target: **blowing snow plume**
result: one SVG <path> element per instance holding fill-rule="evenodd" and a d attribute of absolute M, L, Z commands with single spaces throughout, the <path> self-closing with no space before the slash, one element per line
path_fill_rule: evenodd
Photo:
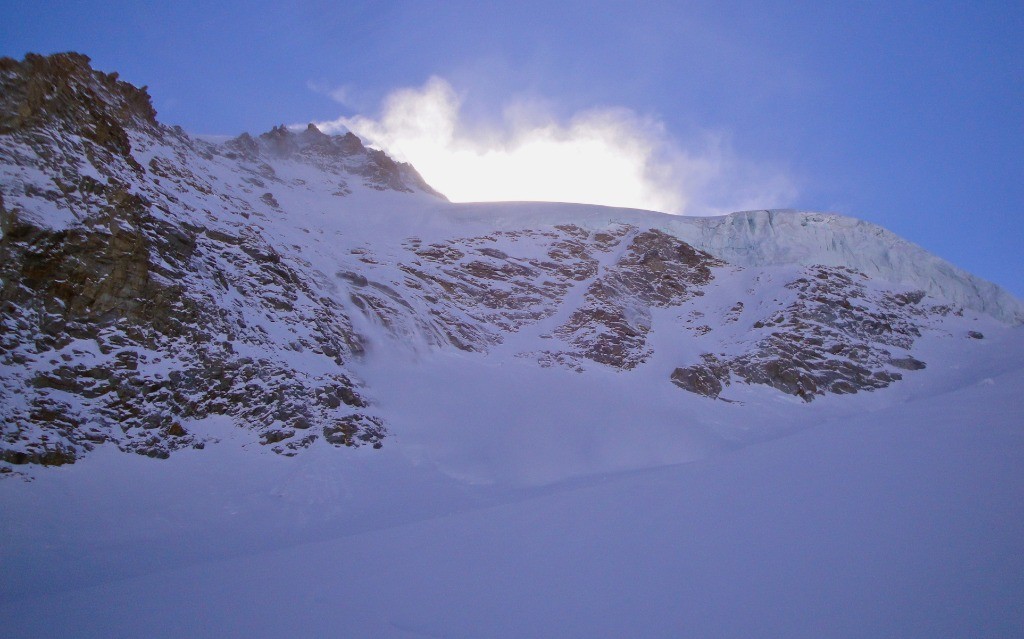
<path fill-rule="evenodd" d="M 378 119 L 359 115 L 317 125 L 328 134 L 346 129 L 416 167 L 427 181 L 453 201 L 558 201 L 617 206 L 693 215 L 702 215 L 789 205 L 797 196 L 792 178 L 777 169 L 761 167 L 737 157 L 723 133 L 705 133 L 685 147 L 673 138 L 658 118 L 641 116 L 627 108 L 603 107 L 579 112 L 561 123 L 543 107 L 520 101 L 505 106 L 500 125 L 488 128 L 470 127 L 461 114 L 462 96 L 443 78 L 432 77 L 422 87 L 398 89 L 386 98 Z"/>

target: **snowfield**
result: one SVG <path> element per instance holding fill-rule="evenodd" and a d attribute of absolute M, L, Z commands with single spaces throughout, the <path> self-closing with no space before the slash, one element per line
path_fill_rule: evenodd
<path fill-rule="evenodd" d="M 223 443 L 158 461 L 104 449 L 72 466 L 50 469 L 31 482 L 0 482 L 1 519 L 4 635 L 14 637 L 72 636 L 661 637 L 954 637 L 1009 637 L 1024 632 L 1024 432 L 1019 412 L 1024 383 L 1024 333 L 1009 328 L 986 344 L 984 357 L 966 358 L 955 368 L 922 371 L 913 389 L 892 388 L 842 399 L 861 403 L 851 411 L 815 402 L 795 433 L 731 449 L 707 434 L 716 426 L 737 428 L 750 417 L 742 407 L 695 397 L 701 410 L 669 412 L 648 392 L 626 412 L 622 401 L 598 400 L 607 390 L 625 396 L 637 389 L 611 384 L 583 390 L 575 373 L 557 370 L 502 372 L 484 358 L 393 364 L 387 372 L 408 395 L 391 405 L 397 425 L 394 446 L 339 455 L 323 446 L 291 459 L 265 453 L 239 429 L 215 422 L 203 425 Z"/>

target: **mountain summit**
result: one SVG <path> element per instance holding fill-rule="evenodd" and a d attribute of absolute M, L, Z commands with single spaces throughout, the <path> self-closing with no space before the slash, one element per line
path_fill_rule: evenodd
<path fill-rule="evenodd" d="M 690 449 L 667 455 L 672 461 L 772 435 L 781 414 L 800 415 L 813 401 L 828 398 L 828 411 L 860 411 L 865 403 L 843 404 L 832 399 L 895 387 L 930 369 L 977 355 L 986 342 L 1024 321 L 1020 301 L 875 225 L 834 215 L 791 211 L 754 211 L 713 218 L 686 218 L 605 207 L 534 203 L 451 205 L 412 168 L 364 145 L 355 135 L 327 136 L 312 125 L 297 131 L 281 126 L 259 135 L 214 142 L 159 123 L 147 92 L 91 68 L 85 55 L 61 54 L 0 60 L 0 386 L 2 471 L 26 464 L 62 465 L 102 446 L 163 458 L 183 449 L 202 449 L 225 437 L 213 425 L 227 422 L 254 437 L 247 446 L 291 456 L 314 446 L 381 448 L 392 432 L 425 446 L 444 429 L 424 434 L 418 419 L 517 424 L 540 409 L 524 405 L 496 408 L 459 374 L 408 377 L 408 370 L 459 360 L 492 371 L 481 376 L 514 397 L 517 383 L 495 367 L 523 376 L 554 374 L 585 396 L 616 388 L 632 412 L 615 436 L 631 439 L 630 424 L 691 422 Z M 565 396 L 546 406 L 542 423 L 574 420 L 575 402 Z M 571 464 L 554 471 L 556 477 L 576 474 Z M 451 473 L 469 472 L 461 462 L 451 461 Z M 891 392 L 877 401 L 901 401 Z"/>

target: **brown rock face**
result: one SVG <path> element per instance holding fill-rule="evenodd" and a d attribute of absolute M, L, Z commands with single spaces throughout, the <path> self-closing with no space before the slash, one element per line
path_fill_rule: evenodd
<path fill-rule="evenodd" d="M 650 308 L 675 306 L 694 296 L 704 295 L 700 288 L 712 280 L 711 267 L 723 265 L 721 261 L 658 230 L 647 230 L 634 235 L 622 257 L 591 284 L 586 293 L 584 304 L 571 315 L 567 322 L 556 330 L 556 334 L 575 348 L 572 354 L 600 363 L 627 370 L 645 361 L 650 354 L 646 346 L 646 338 L 651 328 Z"/>
<path fill-rule="evenodd" d="M 155 111 L 145 87 L 140 89 L 118 79 L 117 74 L 106 74 L 92 69 L 86 56 L 74 52 L 49 56 L 29 55 L 21 62 L 10 58 L 0 58 L 0 134 L 62 123 L 104 148 L 125 157 L 130 155 L 131 150 L 125 126 L 156 128 Z"/>
<path fill-rule="evenodd" d="M 676 368 L 670 378 L 673 383 L 685 390 L 714 399 L 722 392 L 723 386 L 721 382 L 706 366 L 693 366 L 686 368 Z"/>
<path fill-rule="evenodd" d="M 864 285 L 865 276 L 849 269 L 819 266 L 806 269 L 805 274 L 785 286 L 797 295 L 796 300 L 754 322 L 752 329 L 761 335 L 746 352 L 736 355 L 705 353 L 702 363 L 676 370 L 671 381 L 693 392 L 707 395 L 708 383 L 679 383 L 686 380 L 706 379 L 710 375 L 727 385 L 732 374 L 748 383 L 766 385 L 808 401 L 827 393 L 847 394 L 883 388 L 903 378 L 901 371 L 923 370 L 925 363 L 910 356 L 894 356 L 890 348 L 909 349 L 921 333 L 913 318 L 918 315 L 948 312 L 945 308 L 928 308 L 920 305 L 923 295 L 915 293 L 892 295 L 873 293 Z"/>
<path fill-rule="evenodd" d="M 598 256 L 611 250 L 625 233 L 617 228 L 610 232 L 593 233 L 574 225 L 560 225 L 542 230 L 529 229 L 498 231 L 486 236 L 458 238 L 426 245 L 412 237 L 404 245 L 408 252 L 397 265 L 405 276 L 404 281 L 385 284 L 374 277 L 378 262 L 368 253 L 359 258 L 366 266 L 364 273 L 344 272 L 337 275 L 350 285 L 350 299 L 360 309 L 397 336 L 416 334 L 427 339 L 432 346 L 453 346 L 462 350 L 481 352 L 503 341 L 505 336 L 550 317 L 559 309 L 569 291 L 593 277 L 598 269 Z M 416 312 L 413 308 L 425 308 L 426 312 Z"/>
<path fill-rule="evenodd" d="M 302 276 L 280 261 L 268 247 L 245 241 L 218 244 L 132 209 L 117 216 L 115 226 L 82 225 L 61 232 L 29 227 L 4 212 L 5 228 L 14 230 L 0 239 L 0 319 L 7 328 L 0 339 L 0 362 L 10 365 L 20 362 L 35 372 L 27 378 L 26 406 L 9 412 L 4 425 L 5 460 L 20 463 L 68 463 L 96 443 L 113 440 L 122 448 L 161 458 L 172 450 L 202 443 L 183 429 L 178 421 L 225 414 L 256 430 L 298 428 L 365 405 L 344 372 L 316 377 L 297 372 L 272 356 L 255 359 L 236 354 L 241 345 L 256 346 L 268 354 L 280 347 L 268 336 L 245 326 L 245 312 L 232 313 L 208 292 L 219 290 L 216 281 L 248 293 L 256 308 L 289 312 L 292 321 L 316 327 L 297 339 L 294 348 L 309 349 L 344 364 L 343 355 L 359 348 L 347 319 L 337 306 L 314 298 Z M 382 424 L 374 424 L 372 443 L 378 444 L 385 431 Z M 25 441 L 31 432 L 49 432 L 45 440 Z M 365 442 L 355 422 L 352 446 Z M 205 282 L 195 276 L 198 269 L 210 274 Z M 216 270 L 227 262 L 240 270 Z M 16 380 L 4 380 L 8 389 L 18 387 Z"/>
<path fill-rule="evenodd" d="M 343 420 L 367 405 L 344 369 L 348 359 L 363 347 L 342 307 L 314 289 L 311 274 L 284 258 L 253 228 L 240 224 L 213 229 L 196 225 L 197 213 L 172 193 L 213 195 L 213 185 L 188 167 L 199 151 L 187 136 L 156 123 L 147 92 L 91 69 L 84 55 L 65 54 L 0 60 L 0 161 L 14 179 L 0 183 L 0 404 L 0 458 L 9 463 L 64 464 L 103 442 L 159 459 L 180 448 L 205 444 L 183 424 L 220 414 L 260 433 L 273 445 L 274 433 L 301 431 Z M 387 429 L 374 417 L 346 422 L 352 445 L 379 444 Z M 315 375 L 296 367 L 286 352 L 302 352 L 334 364 Z M 131 140 L 163 145 L 170 151 L 142 166 L 135 158 Z M 312 434 L 272 447 L 285 454 L 318 438 Z M 52 225 L 13 203 L 61 214 Z M 217 202 L 244 220 L 248 210 L 223 196 Z M 276 336 L 252 321 L 265 317 L 283 327 Z M 22 175 L 44 174 L 54 186 L 47 191 Z"/>

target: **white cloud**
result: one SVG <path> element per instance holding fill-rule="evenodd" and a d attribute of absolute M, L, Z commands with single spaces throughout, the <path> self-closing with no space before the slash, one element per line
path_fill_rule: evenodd
<path fill-rule="evenodd" d="M 755 166 L 735 156 L 726 136 L 707 132 L 685 147 L 670 135 L 662 122 L 624 108 L 597 108 L 579 112 L 566 121 L 557 121 L 543 106 L 518 101 L 506 106 L 500 125 L 490 128 L 470 127 L 460 115 L 461 97 L 447 81 L 433 76 L 423 87 L 396 90 L 385 99 L 379 119 L 359 115 L 317 125 L 327 133 L 349 129 L 371 144 L 413 164 L 430 184 L 456 202 L 522 200 L 579 202 L 699 215 L 788 205 L 796 196 L 793 181 L 781 171 Z"/>

